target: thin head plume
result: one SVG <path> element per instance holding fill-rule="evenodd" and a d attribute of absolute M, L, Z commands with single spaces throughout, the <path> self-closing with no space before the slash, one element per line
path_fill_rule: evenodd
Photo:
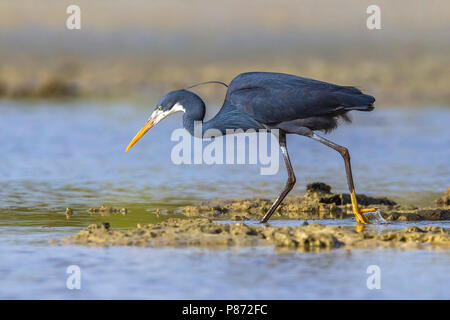
<path fill-rule="evenodd" d="M 191 88 L 206 84 L 212 84 L 210 83 L 220 84 L 226 87 L 227 87 L 229 86 L 225 83 L 220 81 L 205 81 L 207 82 L 203 82 L 192 85 L 186 88 L 187 89 L 191 89 Z"/>

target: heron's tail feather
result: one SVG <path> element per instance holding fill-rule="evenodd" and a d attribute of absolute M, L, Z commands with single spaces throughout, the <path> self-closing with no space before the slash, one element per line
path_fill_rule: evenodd
<path fill-rule="evenodd" d="M 374 107 L 373 105 L 366 105 L 362 106 L 358 106 L 348 107 L 344 107 L 345 110 L 350 111 L 355 110 L 360 111 L 364 111 L 366 112 L 371 111 L 375 108 Z"/>
<path fill-rule="evenodd" d="M 352 92 L 348 91 L 340 92 L 336 93 L 337 98 L 341 107 L 347 111 L 355 110 L 362 111 L 372 111 L 374 108 L 373 103 L 375 102 L 375 98 L 373 96 L 361 93 L 358 89 L 359 92 Z M 352 88 L 356 90 L 356 88 Z"/>

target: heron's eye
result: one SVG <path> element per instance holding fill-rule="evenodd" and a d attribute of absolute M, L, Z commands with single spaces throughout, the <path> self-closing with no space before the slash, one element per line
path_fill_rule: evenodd
<path fill-rule="evenodd" d="M 160 106 L 156 109 L 159 111 L 163 110 L 162 109 L 162 106 Z"/>

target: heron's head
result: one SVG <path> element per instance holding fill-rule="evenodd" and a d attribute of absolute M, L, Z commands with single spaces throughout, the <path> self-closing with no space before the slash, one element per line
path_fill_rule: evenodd
<path fill-rule="evenodd" d="M 155 108 L 148 120 L 135 136 L 126 148 L 126 152 L 150 129 L 158 123 L 170 115 L 181 111 L 190 116 L 195 120 L 202 120 L 205 112 L 205 107 L 203 101 L 199 96 L 192 92 L 183 89 L 181 90 L 172 91 L 163 96 Z"/>

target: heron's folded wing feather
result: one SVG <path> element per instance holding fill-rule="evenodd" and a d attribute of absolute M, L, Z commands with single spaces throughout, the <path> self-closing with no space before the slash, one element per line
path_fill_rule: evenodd
<path fill-rule="evenodd" d="M 261 123 L 273 123 L 324 115 L 342 114 L 346 111 L 355 109 L 362 110 L 369 108 L 375 100 L 372 96 L 366 95 L 354 87 L 341 86 L 299 77 L 291 80 L 266 79 L 263 81 L 258 81 L 257 86 L 252 87 L 250 83 L 246 87 L 240 88 L 236 88 L 229 94 L 228 98 L 232 105 L 236 106 L 240 111 L 248 114 Z"/>

